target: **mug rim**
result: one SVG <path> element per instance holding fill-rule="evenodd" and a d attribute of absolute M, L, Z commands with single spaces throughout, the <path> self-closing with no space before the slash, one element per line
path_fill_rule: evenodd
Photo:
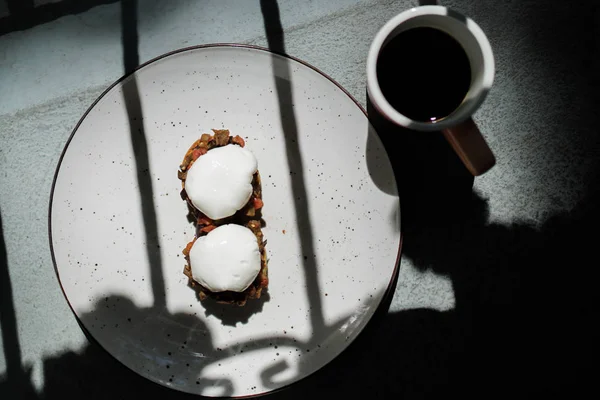
<path fill-rule="evenodd" d="M 376 34 L 371 44 L 367 58 L 367 91 L 373 105 L 389 120 L 401 126 L 420 131 L 438 131 L 455 125 L 469 118 L 483 102 L 493 83 L 495 72 L 494 59 L 490 43 L 483 31 L 473 20 L 440 4 L 414 7 L 399 14 L 390 19 Z M 454 19 L 462 24 L 473 36 L 482 54 L 483 60 L 483 71 L 481 85 L 474 93 L 472 85 L 469 89 L 472 99 L 458 107 L 455 111 L 446 117 L 437 121 L 429 122 L 423 122 L 414 120 L 405 116 L 392 107 L 383 94 L 377 76 L 377 61 L 384 43 L 391 33 L 400 25 L 414 18 L 429 15 L 441 16 Z"/>

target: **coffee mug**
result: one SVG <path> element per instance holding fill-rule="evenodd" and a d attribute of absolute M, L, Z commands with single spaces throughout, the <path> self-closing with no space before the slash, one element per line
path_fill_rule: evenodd
<path fill-rule="evenodd" d="M 495 157 L 471 117 L 484 100 L 493 83 L 495 70 L 493 53 L 487 38 L 481 29 L 473 20 L 443 6 L 436 5 L 415 7 L 394 17 L 381 28 L 372 42 L 367 59 L 367 90 L 371 103 L 385 118 L 397 125 L 413 130 L 426 132 L 441 131 L 468 170 L 475 176 L 483 174 L 495 164 Z"/>

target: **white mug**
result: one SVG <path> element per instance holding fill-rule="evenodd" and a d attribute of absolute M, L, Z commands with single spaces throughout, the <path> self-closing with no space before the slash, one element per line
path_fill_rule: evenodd
<path fill-rule="evenodd" d="M 473 175 L 479 175 L 490 169 L 495 163 L 495 157 L 476 126 L 471 117 L 482 103 L 492 86 L 495 72 L 494 59 L 490 43 L 482 30 L 473 20 L 443 6 L 435 5 L 415 7 L 395 16 L 380 29 L 372 42 L 367 59 L 367 90 L 371 103 L 385 118 L 402 127 L 419 131 L 441 131 L 466 166 Z M 439 120 L 429 122 L 415 121 L 402 114 L 389 103 L 383 94 L 377 74 L 377 66 L 379 55 L 387 43 L 399 34 L 407 30 L 422 27 L 435 28 L 451 36 L 462 46 L 469 60 L 471 72 L 471 83 L 464 100 L 451 114 Z M 411 61 L 408 54 L 406 63 Z"/>

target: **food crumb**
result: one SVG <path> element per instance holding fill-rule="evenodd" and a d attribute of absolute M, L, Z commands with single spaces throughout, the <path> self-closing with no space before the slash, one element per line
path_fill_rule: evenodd
<path fill-rule="evenodd" d="M 282 231 L 283 234 L 286 234 L 286 230 L 284 228 Z"/>

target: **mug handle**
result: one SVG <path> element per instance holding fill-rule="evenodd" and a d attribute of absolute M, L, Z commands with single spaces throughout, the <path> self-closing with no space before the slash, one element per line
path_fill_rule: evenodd
<path fill-rule="evenodd" d="M 442 133 L 468 170 L 475 176 L 481 175 L 486 172 L 495 165 L 496 160 L 494 155 L 471 117 L 465 121 L 457 125 L 444 129 Z"/>

